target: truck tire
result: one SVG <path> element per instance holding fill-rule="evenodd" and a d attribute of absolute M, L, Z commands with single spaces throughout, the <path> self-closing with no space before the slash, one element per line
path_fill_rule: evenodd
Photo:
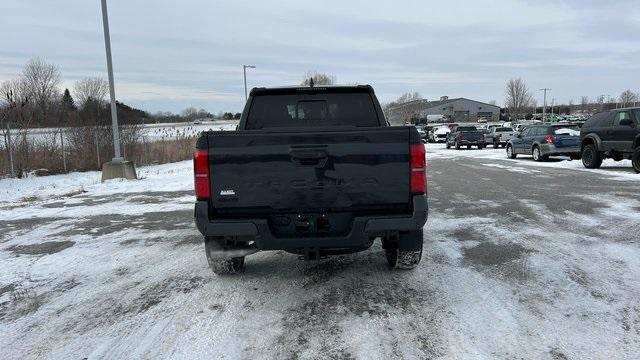
<path fill-rule="evenodd" d="M 634 170 L 636 173 L 640 173 L 640 146 L 638 147 L 636 147 L 633 153 L 632 158 L 632 166 Z"/>
<path fill-rule="evenodd" d="M 592 144 L 588 144 L 583 148 L 582 152 L 582 156 L 583 167 L 591 169 L 596 169 L 600 167 L 602 163 L 603 159 L 602 154 L 597 150 L 596 146 Z"/>
<path fill-rule="evenodd" d="M 448 141 L 446 141 L 446 149 L 450 149 L 451 147 Z"/>
<path fill-rule="evenodd" d="M 210 253 L 210 242 L 205 240 L 205 250 L 207 259 L 209 266 L 213 272 L 217 275 L 222 275 L 233 274 L 239 272 L 244 266 L 245 256 L 240 257 L 224 259 L 215 259 L 211 258 Z"/>
<path fill-rule="evenodd" d="M 456 139 L 455 146 L 456 150 L 460 150 L 461 147 L 457 140 Z"/>
<path fill-rule="evenodd" d="M 388 264 L 394 269 L 407 270 L 414 269 L 419 263 L 421 259 L 423 247 L 423 231 L 421 230 L 399 233 L 398 244 L 390 244 L 385 247 L 385 253 Z"/>
<path fill-rule="evenodd" d="M 494 141 L 493 144 L 494 149 L 496 149 L 500 147 L 500 144 L 496 141 Z"/>
<path fill-rule="evenodd" d="M 506 146 L 506 150 L 507 156 L 509 159 L 516 159 L 517 155 L 513 150 L 513 146 L 509 144 Z"/>

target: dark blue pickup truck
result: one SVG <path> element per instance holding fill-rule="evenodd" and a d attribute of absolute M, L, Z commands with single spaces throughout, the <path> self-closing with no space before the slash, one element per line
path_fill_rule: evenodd
<path fill-rule="evenodd" d="M 419 263 L 422 253 L 423 229 L 428 213 L 425 170 L 425 149 L 414 126 L 389 126 L 371 86 L 323 86 L 316 87 L 253 88 L 236 131 L 204 132 L 198 140 L 194 157 L 195 187 L 196 194 L 195 221 L 198 229 L 204 235 L 206 255 L 212 269 L 217 274 L 235 272 L 243 267 L 245 256 L 263 250 L 285 250 L 309 261 L 330 255 L 368 250 L 376 239 L 381 239 L 389 263 L 393 268 L 412 269 Z"/>

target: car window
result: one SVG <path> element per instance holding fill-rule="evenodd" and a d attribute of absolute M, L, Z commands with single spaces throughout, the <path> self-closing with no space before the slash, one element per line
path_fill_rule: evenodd
<path fill-rule="evenodd" d="M 529 131 L 527 135 L 528 137 L 532 137 L 537 135 L 538 127 L 532 127 L 528 129 Z"/>
<path fill-rule="evenodd" d="M 370 95 L 365 93 L 355 93 L 333 94 L 322 93 L 318 94 L 272 95 L 255 96 L 250 108 L 247 121 L 246 129 L 255 129 L 289 127 L 339 126 L 351 126 L 362 127 L 375 126 L 379 124 L 373 101 Z"/>
<path fill-rule="evenodd" d="M 512 132 L 513 130 L 512 128 L 504 127 L 500 128 L 496 128 L 495 132 Z"/>
<path fill-rule="evenodd" d="M 574 126 L 562 126 L 552 127 L 553 134 L 556 135 L 564 135 L 579 136 L 580 134 L 580 128 L 576 125 Z"/>
<path fill-rule="evenodd" d="M 636 124 L 640 124 L 640 109 L 635 109 L 633 111 L 632 109 L 633 116 L 634 114 Z"/>
<path fill-rule="evenodd" d="M 524 137 L 530 136 L 533 129 L 534 128 L 525 128 L 522 132 L 521 134 L 523 138 Z"/>
<path fill-rule="evenodd" d="M 627 119 L 631 119 L 631 113 L 628 111 L 620 111 L 622 112 L 617 112 L 616 116 L 615 114 L 613 125 L 616 126 L 620 126 L 620 121 L 623 120 Z"/>
<path fill-rule="evenodd" d="M 456 131 L 461 132 L 465 131 L 463 132 L 477 131 L 477 128 L 473 126 L 461 126 L 456 129 Z"/>

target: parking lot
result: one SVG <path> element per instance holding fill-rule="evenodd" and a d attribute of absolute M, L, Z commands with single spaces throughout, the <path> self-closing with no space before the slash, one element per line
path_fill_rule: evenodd
<path fill-rule="evenodd" d="M 365 252 L 305 263 L 284 252 L 259 253 L 247 259 L 246 270 L 234 276 L 216 277 L 208 269 L 201 240 L 192 222 L 192 174 L 190 161 L 140 169 L 143 181 L 100 184 L 88 174 L 20 187 L 31 191 L 0 204 L 0 352 L 4 358 L 168 358 L 449 358 L 634 359 L 640 351 L 640 180 L 627 163 L 606 162 L 599 170 L 585 170 L 578 161 L 555 160 L 539 163 L 525 157 L 509 160 L 502 149 L 448 150 L 441 144 L 427 146 L 430 217 L 425 228 L 425 256 L 416 271 L 401 272 L 388 270 L 380 244 Z"/>

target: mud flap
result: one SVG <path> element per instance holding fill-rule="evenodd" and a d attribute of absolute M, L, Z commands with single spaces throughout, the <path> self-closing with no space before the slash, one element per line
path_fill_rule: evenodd
<path fill-rule="evenodd" d="M 397 241 L 398 250 L 403 251 L 418 251 L 422 250 L 423 240 L 423 230 L 421 229 L 419 230 L 403 232 L 400 232 L 398 236 Z"/>

